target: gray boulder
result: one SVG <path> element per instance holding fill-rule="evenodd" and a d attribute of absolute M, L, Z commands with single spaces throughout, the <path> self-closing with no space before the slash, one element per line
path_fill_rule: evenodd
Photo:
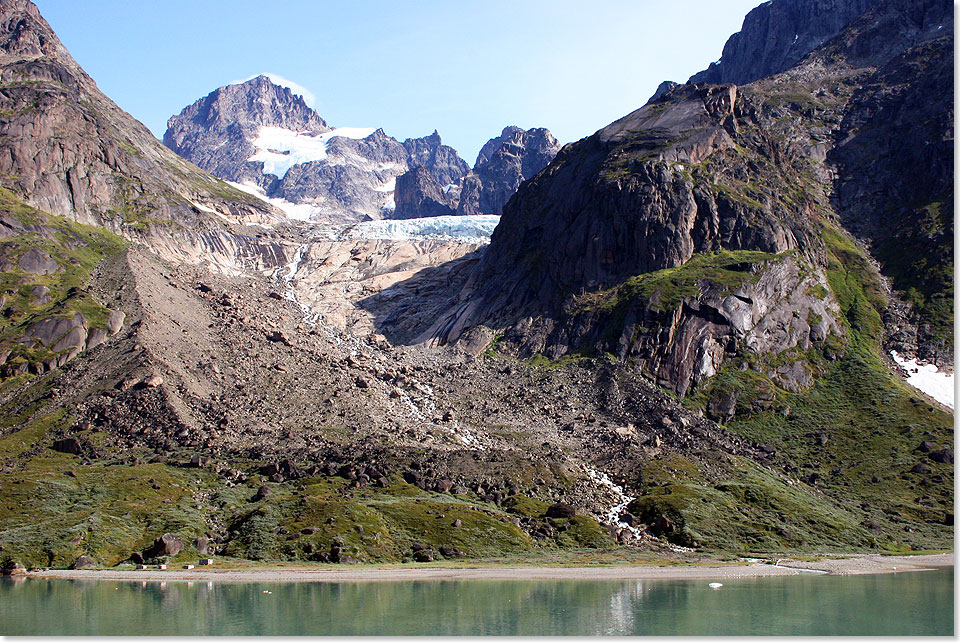
<path fill-rule="evenodd" d="M 576 516 L 576 508 L 568 503 L 558 502 L 549 507 L 546 512 L 546 517 L 557 518 L 571 518 Z"/>
<path fill-rule="evenodd" d="M 97 562 L 90 557 L 86 555 L 82 555 L 76 559 L 71 566 L 72 569 L 80 569 L 93 567 L 97 566 Z"/>
<path fill-rule="evenodd" d="M 22 254 L 19 261 L 18 266 L 23 271 L 39 275 L 43 275 L 52 274 L 60 271 L 61 267 L 52 257 L 42 250 L 31 248 Z"/>
<path fill-rule="evenodd" d="M 151 547 L 144 551 L 143 556 L 147 559 L 153 559 L 161 557 L 175 556 L 184 550 L 184 543 L 181 537 L 170 533 L 166 533 L 156 539 Z"/>
<path fill-rule="evenodd" d="M 111 336 L 116 335 L 121 330 L 125 317 L 125 313 L 118 311 L 111 311 L 107 320 L 107 328 Z"/>

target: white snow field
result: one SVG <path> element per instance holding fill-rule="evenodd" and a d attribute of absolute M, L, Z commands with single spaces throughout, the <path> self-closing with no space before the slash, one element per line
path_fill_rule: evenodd
<path fill-rule="evenodd" d="M 259 129 L 257 138 L 251 142 L 258 151 L 247 160 L 264 162 L 263 173 L 283 178 L 291 167 L 298 164 L 326 159 L 328 142 L 335 137 L 344 137 L 354 139 L 363 139 L 375 132 L 377 128 L 341 127 L 319 135 L 314 135 L 309 132 L 299 132 L 280 127 L 264 126 Z"/>
<path fill-rule="evenodd" d="M 891 351 L 891 356 L 897 364 L 906 370 L 906 379 L 907 383 L 952 409 L 955 407 L 954 375 L 939 372 L 937 367 L 932 364 L 920 364 L 917 359 L 907 360 L 895 351 Z"/>
<path fill-rule="evenodd" d="M 279 198 L 271 198 L 266 196 L 262 189 L 251 183 L 238 183 L 230 181 L 225 181 L 229 184 L 238 189 L 269 203 L 284 212 L 288 218 L 305 221 L 309 221 L 316 212 L 321 211 L 311 204 L 298 204 Z"/>

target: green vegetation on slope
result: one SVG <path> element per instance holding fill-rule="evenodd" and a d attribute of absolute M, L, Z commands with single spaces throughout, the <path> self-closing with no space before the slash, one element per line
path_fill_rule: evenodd
<path fill-rule="evenodd" d="M 780 260 L 786 255 L 743 250 L 721 250 L 713 253 L 695 254 L 686 262 L 679 266 L 650 272 L 631 277 L 618 286 L 607 290 L 582 295 L 577 299 L 580 307 L 620 316 L 618 312 L 626 312 L 625 308 L 650 302 L 658 311 L 668 311 L 676 308 L 685 297 L 695 297 L 701 294 L 703 285 L 729 292 L 740 288 L 746 283 L 755 283 L 758 279 L 757 267 L 768 261 Z"/>
<path fill-rule="evenodd" d="M 25 204 L 11 191 L 0 187 L 0 215 L 8 215 L 27 228 L 15 229 L 16 235 L 0 240 L 0 257 L 8 268 L 0 274 L 0 298 L 2 305 L 0 312 L 0 350 L 11 350 L 5 367 L 8 374 L 18 372 L 19 365 L 45 360 L 54 354 L 42 346 L 28 347 L 17 341 L 29 326 L 44 318 L 55 317 L 68 318 L 79 312 L 83 315 L 89 328 L 106 328 L 107 310 L 84 290 L 94 268 L 103 258 L 121 252 L 126 245 L 124 240 L 108 231 L 47 214 Z M 19 260 L 28 250 L 38 250 L 51 257 L 59 267 L 55 273 L 47 274 L 28 273 L 19 268 Z M 33 290 L 45 286 L 47 301 L 40 299 Z"/>
<path fill-rule="evenodd" d="M 414 544 L 428 545 L 438 554 L 442 547 L 456 548 L 469 558 L 526 555 L 541 551 L 610 548 L 615 544 L 591 517 L 579 515 L 571 519 L 545 519 L 546 502 L 514 495 L 500 507 L 480 500 L 474 493 L 455 495 L 423 491 L 394 476 L 387 487 L 359 487 L 340 477 L 318 476 L 280 483 L 268 482 L 257 473 L 257 462 L 239 461 L 230 464 L 248 472 L 246 484 L 228 485 L 214 470 L 138 459 L 152 457 L 147 451 L 118 457 L 107 455 L 91 460 L 50 449 L 57 436 L 67 434 L 95 446 L 107 437 L 90 429 L 78 431 L 62 411 L 27 421 L 37 410 L 35 406 L 2 422 L 3 429 L 22 424 L 23 428 L 0 437 L 0 560 L 11 559 L 28 565 L 64 567 L 86 554 L 102 565 L 113 566 L 148 548 L 157 537 L 168 532 L 180 536 L 188 546 L 171 563 L 194 562 L 199 553 L 190 544 L 195 538 L 209 534 L 223 538 L 223 556 L 260 561 L 320 561 L 335 543 L 348 558 L 362 562 L 395 562 L 412 560 Z M 512 521 L 516 514 L 528 514 L 555 526 L 553 536 L 535 540 Z M 258 488 L 264 484 L 273 491 L 264 499 L 254 499 Z M 522 513 L 511 509 L 515 504 L 535 508 Z"/>
<path fill-rule="evenodd" d="M 953 244 L 954 230 L 952 200 L 943 199 L 910 209 L 908 215 L 901 216 L 899 226 L 887 237 L 877 242 L 875 252 L 883 267 L 884 273 L 892 277 L 896 288 L 904 293 L 904 298 L 914 305 L 916 313 L 922 322 L 929 325 L 932 336 L 947 352 L 953 349 L 953 322 L 954 283 Z"/>
<path fill-rule="evenodd" d="M 692 460 L 677 455 L 655 459 L 644 466 L 641 475 L 644 482 L 641 494 L 626 509 L 674 543 L 728 551 L 757 553 L 799 549 L 811 551 L 836 551 L 874 548 L 878 545 L 877 538 L 858 523 L 855 514 L 841 509 L 801 484 L 790 486 L 784 479 L 743 458 L 723 456 L 721 473 L 708 481 Z"/>
<path fill-rule="evenodd" d="M 714 394 L 737 393 L 737 412 L 727 428 L 777 451 L 771 462 L 823 493 L 838 506 L 863 516 L 861 524 L 889 541 L 889 546 L 921 548 L 949 546 L 953 513 L 953 464 L 936 461 L 918 448 L 922 441 L 934 443 L 939 449 L 953 445 L 952 417 L 920 399 L 890 372 L 880 355 L 882 324 L 879 310 L 886 304 L 875 270 L 860 250 L 839 229 L 827 227 L 823 234 L 828 250 L 828 281 L 842 309 L 847 342 L 828 341 L 822 351 L 812 350 L 801 355 L 821 373 L 811 389 L 796 394 L 778 388 L 750 358 L 731 362 L 706 386 L 685 402 L 701 409 Z"/>

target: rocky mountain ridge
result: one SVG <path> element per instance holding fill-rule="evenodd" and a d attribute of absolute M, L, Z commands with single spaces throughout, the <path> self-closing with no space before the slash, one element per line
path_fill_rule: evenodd
<path fill-rule="evenodd" d="M 136 221 L 138 210 L 148 206 L 159 211 L 153 218 L 173 220 L 186 228 L 203 228 L 209 216 L 201 208 L 213 209 L 230 220 L 257 222 L 276 220 L 279 213 L 209 177 L 159 145 L 147 129 L 109 101 L 70 56 L 31 3 L 9 0 L 2 5 L 6 19 L 0 38 L 0 49 L 5 54 L 0 80 L 3 85 L 3 108 L 2 135 L 14 142 L 2 162 L 5 185 L 45 211 L 130 234 L 134 223 L 149 228 L 149 222 Z M 57 138 L 50 137 L 52 131 L 60 132 Z"/>
<path fill-rule="evenodd" d="M 80 290 L 94 264 L 128 242 L 147 245 L 172 261 L 203 262 L 233 272 L 238 264 L 269 266 L 285 259 L 277 245 L 261 244 L 249 234 L 248 224 L 273 224 L 284 220 L 281 212 L 203 172 L 162 146 L 145 127 L 108 100 L 68 53 L 31 2 L 7 0 L 0 4 L 4 20 L 0 27 L 0 136 L 4 141 L 0 192 L 4 213 L 0 229 L 2 244 L 4 317 L 0 347 L 6 373 L 43 372 L 70 359 L 101 340 L 101 332 L 109 326 L 105 311 Z M 106 229 L 119 237 L 104 234 L 94 228 Z M 72 319 L 66 326 L 57 320 Z"/>
<path fill-rule="evenodd" d="M 296 216 L 331 222 L 348 222 L 384 218 L 408 219 L 427 216 L 497 214 L 522 181 L 534 175 L 553 158 L 560 146 L 547 130 L 510 127 L 486 143 L 473 170 L 434 132 L 429 136 L 398 141 L 380 130 L 348 127 L 333 129 L 297 95 L 262 75 L 245 82 L 219 88 L 169 119 L 163 143 L 191 162 L 225 180 L 250 186 L 257 193 L 281 205 L 286 202 L 300 207 L 285 208 Z"/>
<path fill-rule="evenodd" d="M 843 126 L 867 94 L 851 90 L 854 83 L 868 86 L 872 75 L 898 76 L 905 65 L 929 79 L 933 52 L 951 40 L 950 15 L 914 5 L 907 11 L 894 1 L 880 18 L 871 12 L 856 21 L 835 41 L 789 72 L 745 86 L 690 83 L 670 89 L 635 112 L 563 151 L 536 179 L 524 185 L 509 206 L 476 275 L 477 289 L 458 297 L 468 302 L 455 307 L 424 334 L 444 342 L 481 323 L 499 331 L 519 318 L 516 349 L 519 355 L 546 354 L 554 358 L 589 344 L 590 330 L 557 322 L 581 309 L 583 300 L 640 275 L 679 269 L 699 254 L 751 251 L 765 253 L 762 264 L 771 259 L 802 265 L 801 273 L 817 275 L 812 283 L 795 284 L 801 291 L 827 289 L 826 297 L 803 296 L 812 308 L 794 313 L 823 320 L 841 336 L 843 330 L 828 320 L 838 313 L 827 287 L 828 251 L 820 237 L 827 221 L 863 217 L 844 211 L 844 189 L 837 190 L 830 165 L 851 145 Z M 755 299 L 754 293 L 728 285 L 728 306 L 741 299 L 767 316 L 777 308 L 776 300 Z M 594 348 L 625 356 L 636 338 L 630 316 L 619 344 L 601 341 Z M 937 131 L 930 138 L 944 140 L 943 149 L 920 146 L 932 156 L 932 167 L 953 167 L 945 151 L 952 143 L 948 133 Z M 724 351 L 702 343 L 695 353 L 716 355 L 704 372 L 717 372 Z M 725 284 L 757 279 L 761 266 L 742 266 L 747 276 L 722 275 Z M 950 123 L 946 103 L 927 103 L 939 116 L 923 122 Z M 665 379 L 658 361 L 650 370 L 681 393 L 688 382 Z M 942 179 L 925 189 L 927 200 L 948 191 Z M 892 92 L 881 82 L 889 101 L 903 101 L 907 88 Z M 690 363 L 701 358 L 685 352 L 674 361 Z M 879 200 L 868 199 L 865 206 L 882 207 Z M 918 199 L 897 194 L 897 200 L 914 202 Z M 796 345 L 786 340 L 776 352 Z M 932 347 L 920 349 L 930 359 Z M 600 323 L 609 337 L 609 323 Z M 941 363 L 953 367 L 947 356 Z"/>
<path fill-rule="evenodd" d="M 688 81 L 694 83 L 725 83 L 744 84 L 788 70 L 810 53 L 841 32 L 845 27 L 871 9 L 881 4 L 880 0 L 810 0 L 787 2 L 763 2 L 746 15 L 740 32 L 731 35 L 723 47 L 721 58 L 706 69 L 693 75 Z"/>

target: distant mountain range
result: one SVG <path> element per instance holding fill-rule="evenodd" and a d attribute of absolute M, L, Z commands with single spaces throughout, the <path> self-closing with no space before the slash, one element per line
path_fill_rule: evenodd
<path fill-rule="evenodd" d="M 294 92 L 262 74 L 246 82 L 220 87 L 170 119 L 162 141 L 172 150 L 216 176 L 266 198 L 295 218 L 344 222 L 388 218 L 410 218 L 445 215 L 499 214 L 520 183 L 546 167 L 560 147 L 548 130 L 509 127 L 485 144 L 472 171 L 454 149 L 443 144 L 438 133 L 399 142 L 379 129 L 351 127 L 332 128 Z"/>

